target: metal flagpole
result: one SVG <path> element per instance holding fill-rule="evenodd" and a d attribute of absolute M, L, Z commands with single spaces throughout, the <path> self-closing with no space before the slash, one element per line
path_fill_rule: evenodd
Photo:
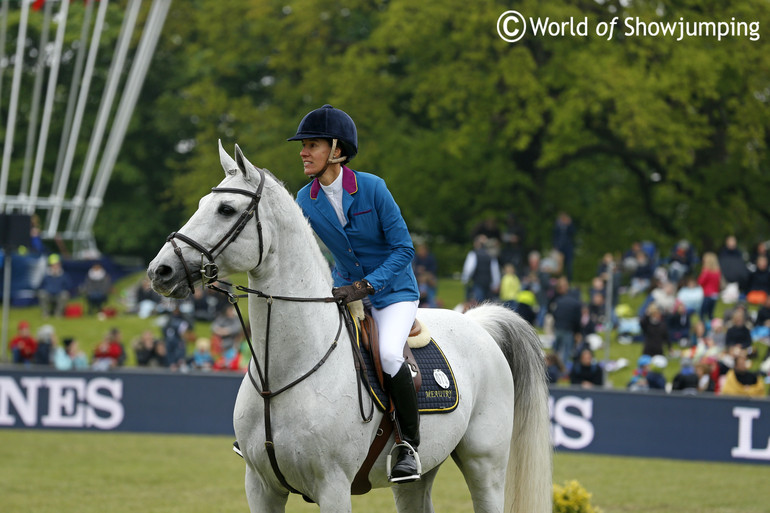
<path fill-rule="evenodd" d="M 12 268 L 12 258 L 10 249 L 6 246 L 3 253 L 4 270 L 3 293 L 2 316 L 2 334 L 0 337 L 0 343 L 2 346 L 2 361 L 6 361 L 8 342 L 8 332 L 11 288 Z"/>
<path fill-rule="evenodd" d="M 29 9 L 31 0 L 22 0 L 19 27 L 14 65 L 14 71 L 12 80 L 11 95 L 9 105 L 9 114 L 8 118 L 3 151 L 2 163 L 0 167 L 0 206 L 5 205 L 5 198 L 7 191 L 8 178 L 13 147 L 13 142 L 18 106 L 19 93 L 23 64 Z"/>
<path fill-rule="evenodd" d="M 57 83 L 68 13 L 69 2 L 63 1 L 60 6 L 58 25 L 54 46 L 53 57 L 47 87 L 44 107 L 34 164 L 31 188 L 29 192 L 30 200 L 27 206 L 27 213 L 32 213 L 38 196 L 48 137 Z"/>
<path fill-rule="evenodd" d="M 57 160 L 55 168 L 53 184 L 51 190 L 57 190 L 60 179 L 63 162 L 66 151 L 65 150 L 71 127 L 77 95 L 82 75 L 91 23 L 91 19 L 93 10 L 94 0 L 86 0 L 86 7 L 83 18 L 81 29 L 81 33 L 70 86 L 67 104 L 59 146 L 57 153 Z"/>
<path fill-rule="evenodd" d="M 0 105 L 2 105 L 2 81 L 6 65 L 2 60 L 5 55 L 5 47 L 7 32 L 8 6 L 9 0 L 2 0 L 2 6 L 0 9 L 0 17 L 3 21 L 0 21 Z"/>
<path fill-rule="evenodd" d="M 121 28 L 116 47 L 109 71 L 107 81 L 97 114 L 97 119 L 92 132 L 84 165 L 73 201 L 73 208 L 68 220 L 67 233 L 73 233 L 81 216 L 85 199 L 102 142 L 109 117 L 123 70 L 142 0 L 131 0 Z"/>
<path fill-rule="evenodd" d="M 53 2 L 49 1 L 44 5 L 44 13 L 40 39 L 38 59 L 36 64 L 35 77 L 33 88 L 27 135 L 20 194 L 28 194 L 29 190 L 30 174 L 32 162 L 32 154 L 34 150 L 35 136 L 37 131 L 38 113 L 40 105 L 40 99 L 42 87 L 42 80 L 44 75 L 50 24 L 52 13 Z"/>
<path fill-rule="evenodd" d="M 169 8 L 172 0 L 154 0 L 145 29 L 126 84 L 105 149 L 91 194 L 87 201 L 85 212 L 78 231 L 83 237 L 91 233 L 96 214 L 102 203 L 105 191 L 134 108 L 147 72 Z"/>
<path fill-rule="evenodd" d="M 604 378 L 605 388 L 610 386 L 607 369 L 610 358 L 611 335 L 613 328 L 613 287 L 614 276 L 615 270 L 615 266 L 614 262 L 608 262 L 607 271 L 608 276 L 606 285 L 605 302 L 605 319 L 604 326 L 605 332 L 604 371 Z"/>
<path fill-rule="evenodd" d="M 108 4 L 108 0 L 101 0 L 95 24 L 83 79 L 73 122 L 73 126 L 70 134 L 60 180 L 57 188 L 53 195 L 53 207 L 50 215 L 47 229 L 43 236 L 51 238 L 55 236 L 58 230 L 58 225 L 61 214 L 66 188 L 71 170 L 77 141 L 86 105 L 100 40 Z"/>

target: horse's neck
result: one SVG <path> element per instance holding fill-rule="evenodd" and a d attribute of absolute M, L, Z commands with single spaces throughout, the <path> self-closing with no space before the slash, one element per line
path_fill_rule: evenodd
<path fill-rule="evenodd" d="M 323 354 L 334 340 L 339 324 L 339 312 L 335 303 L 273 300 L 268 315 L 268 300 L 252 296 L 249 300 L 249 312 L 255 350 L 259 359 L 263 357 L 265 344 L 269 344 L 271 375 L 278 380 L 281 374 L 295 375 L 298 369 L 313 365 Z M 280 231 L 281 242 L 273 244 L 262 265 L 249 274 L 249 287 L 269 295 L 299 298 L 322 298 L 331 296 L 331 281 L 329 269 L 308 226 L 302 217 L 300 225 L 288 225 Z M 270 331 L 265 333 L 269 321 Z"/>

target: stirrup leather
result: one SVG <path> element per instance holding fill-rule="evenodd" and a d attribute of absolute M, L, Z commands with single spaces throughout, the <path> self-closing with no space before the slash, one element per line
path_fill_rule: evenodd
<path fill-rule="evenodd" d="M 422 470 L 421 462 L 419 454 L 412 445 L 405 441 L 401 441 L 403 442 L 394 444 L 388 454 L 386 460 L 386 464 L 388 481 L 397 483 L 407 481 L 415 481 L 421 478 Z M 392 473 L 392 468 L 391 464 L 393 451 L 399 448 L 405 448 L 411 451 L 414 457 L 417 469 L 416 473 L 416 477 L 410 476 L 399 478 L 392 478 L 391 471 Z"/>

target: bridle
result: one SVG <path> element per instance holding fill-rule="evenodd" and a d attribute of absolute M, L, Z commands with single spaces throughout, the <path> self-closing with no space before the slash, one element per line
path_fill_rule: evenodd
<path fill-rule="evenodd" d="M 182 254 L 182 250 L 173 239 L 179 239 L 200 252 L 201 256 L 200 273 L 202 281 L 204 285 L 217 281 L 219 270 L 215 260 L 228 246 L 236 240 L 253 215 L 256 221 L 259 241 L 259 260 L 257 265 L 262 264 L 263 254 L 263 242 L 262 229 L 258 209 L 261 198 L 265 180 L 264 170 L 256 168 L 260 176 L 260 181 L 255 192 L 246 189 L 213 187 L 210 192 L 219 193 L 234 193 L 251 197 L 251 201 L 233 225 L 211 249 L 206 249 L 203 245 L 191 238 L 179 232 L 172 232 L 166 239 L 172 246 L 176 255 L 180 259 L 185 270 L 187 281 L 192 294 L 195 290 L 195 281 L 194 276 Z"/>

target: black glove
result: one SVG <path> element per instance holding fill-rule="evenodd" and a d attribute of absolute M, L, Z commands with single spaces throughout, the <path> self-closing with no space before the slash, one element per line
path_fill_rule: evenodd
<path fill-rule="evenodd" d="M 368 295 L 373 294 L 375 291 L 371 284 L 366 280 L 359 280 L 361 281 L 356 281 L 351 284 L 332 289 L 332 294 L 336 301 L 346 304 L 357 300 L 361 300 Z"/>

